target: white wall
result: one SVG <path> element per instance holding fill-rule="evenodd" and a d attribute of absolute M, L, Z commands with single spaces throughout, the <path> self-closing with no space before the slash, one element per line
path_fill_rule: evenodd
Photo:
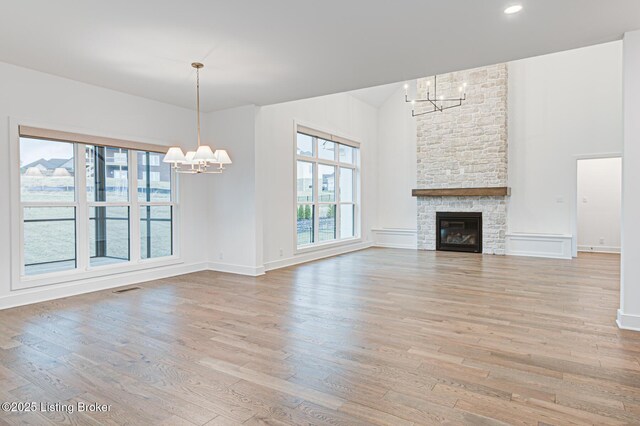
<path fill-rule="evenodd" d="M 211 183 L 207 192 L 209 235 L 203 242 L 207 250 L 212 269 L 230 272 L 254 275 L 263 273 L 262 246 L 261 242 L 262 202 L 258 197 L 256 177 L 257 156 L 256 149 L 256 118 L 257 108 L 252 105 L 219 111 L 207 114 L 204 120 L 207 138 L 204 142 L 216 148 L 226 148 L 233 162 L 223 174 L 211 176 Z"/>
<path fill-rule="evenodd" d="M 384 103 L 379 109 L 378 114 L 378 217 L 377 225 L 378 244 L 389 246 L 399 246 L 416 248 L 417 208 L 417 199 L 411 196 L 411 190 L 416 188 L 416 168 L 417 164 L 416 145 L 416 119 L 411 116 L 411 111 L 405 102 L 404 95 L 404 90 L 401 86 Z"/>
<path fill-rule="evenodd" d="M 361 199 L 363 240 L 370 241 L 370 230 L 376 222 L 377 195 L 377 109 L 346 93 L 333 95 L 261 107 L 247 106 L 207 114 L 205 121 L 206 134 L 211 138 L 205 142 L 228 150 L 234 162 L 224 174 L 213 177 L 208 196 L 209 233 L 207 244 L 209 265 L 212 269 L 253 275 L 260 274 L 267 270 L 355 248 L 363 248 L 363 244 L 296 255 L 295 233 L 294 172 L 295 122 L 361 142 Z"/>
<path fill-rule="evenodd" d="M 618 325 L 623 328 L 627 328 L 640 331 L 640 228 L 637 224 L 640 213 L 640 192 L 637 187 L 640 179 L 640 30 L 625 34 L 624 41 L 624 140 L 622 210 L 621 305 L 618 315 Z"/>
<path fill-rule="evenodd" d="M 578 157 L 622 152 L 622 45 L 619 41 L 565 52 L 517 61 L 509 63 L 509 184 L 512 188 L 508 209 L 508 232 L 576 235 L 576 163 Z"/>
<path fill-rule="evenodd" d="M 371 241 L 370 230 L 376 222 L 377 192 L 377 109 L 346 93 L 337 94 L 304 100 L 273 105 L 260 108 L 257 116 L 256 139 L 258 154 L 259 185 L 263 185 L 263 189 L 259 192 L 262 197 L 263 221 L 264 262 L 267 269 L 306 260 L 323 254 L 317 253 L 308 256 L 295 254 L 295 241 L 294 164 L 295 122 L 353 140 L 361 143 L 361 200 L 363 241 Z"/>
<path fill-rule="evenodd" d="M 577 225 L 578 250 L 583 251 L 610 252 L 620 252 L 620 231 L 622 159 L 618 158 L 585 159 L 578 161 L 577 176 L 578 184 L 577 200 L 578 227 Z"/>
<path fill-rule="evenodd" d="M 99 288 L 112 286 L 132 280 L 149 279 L 165 274 L 172 275 L 169 270 L 163 272 L 162 268 L 143 274 L 125 274 L 105 280 L 80 281 L 10 293 L 10 267 L 11 251 L 17 249 L 9 244 L 9 236 L 11 232 L 9 195 L 10 181 L 9 144 L 18 142 L 10 139 L 9 123 L 10 117 L 60 128 L 67 128 L 88 133 L 164 144 L 191 143 L 195 141 L 194 112 L 188 110 L 34 71 L 0 62 L 0 192 L 3 201 L 0 205 L 0 233 L 3 237 L 0 246 L 0 307 L 44 299 Z M 186 177 L 179 182 L 182 220 L 181 226 L 183 267 L 174 268 L 170 271 L 186 271 L 206 260 L 206 253 L 192 243 L 199 235 L 199 230 L 189 225 L 193 223 L 204 223 L 206 208 L 198 194 L 206 188 L 206 181 L 193 177 Z"/>

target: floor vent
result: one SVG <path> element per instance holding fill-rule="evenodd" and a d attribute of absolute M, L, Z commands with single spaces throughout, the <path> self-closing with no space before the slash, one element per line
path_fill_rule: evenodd
<path fill-rule="evenodd" d="M 117 293 L 119 294 L 124 293 L 141 289 L 140 287 L 128 287 L 130 288 L 126 288 L 118 290 L 113 291 L 113 293 Z"/>

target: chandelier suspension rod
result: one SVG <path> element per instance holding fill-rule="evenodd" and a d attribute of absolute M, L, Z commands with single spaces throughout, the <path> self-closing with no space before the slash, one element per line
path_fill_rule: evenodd
<path fill-rule="evenodd" d="M 437 75 L 434 75 L 434 98 L 437 102 Z M 430 101 L 436 110 L 438 109 L 437 103 L 433 101 Z M 442 104 L 440 108 L 440 112 L 443 112 L 443 106 Z M 427 96 L 429 93 L 429 86 L 427 86 Z"/>
<path fill-rule="evenodd" d="M 201 146 L 200 125 L 200 90 L 199 71 L 201 67 L 195 65 L 197 77 L 197 98 L 196 96 L 197 102 L 197 142 L 199 148 Z"/>
<path fill-rule="evenodd" d="M 438 107 L 437 102 L 438 101 L 437 94 L 437 75 L 434 75 L 434 90 L 433 99 L 432 101 L 429 95 L 429 85 L 427 85 L 427 100 L 433 105 L 434 109 L 434 111 L 438 111 L 443 112 L 444 108 L 443 99 L 439 100 L 441 101 L 441 105 L 442 106 Z M 417 115 L 413 113 L 413 110 L 411 115 L 415 116 Z M 416 114 L 419 115 L 424 115 L 422 114 Z"/>

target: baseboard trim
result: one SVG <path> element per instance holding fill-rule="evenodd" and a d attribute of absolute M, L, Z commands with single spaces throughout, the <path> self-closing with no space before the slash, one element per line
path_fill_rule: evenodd
<path fill-rule="evenodd" d="M 13 291 L 9 294 L 0 298 L 0 310 L 74 296 L 134 284 L 206 270 L 208 265 L 205 261 L 196 263 L 182 264 L 135 271 L 124 274 L 117 274 L 95 278 L 89 280 L 49 286 Z"/>
<path fill-rule="evenodd" d="M 253 267 L 241 265 L 221 263 L 215 262 L 209 262 L 207 268 L 209 270 L 219 272 L 251 276 L 259 276 L 265 274 L 265 266 Z"/>
<path fill-rule="evenodd" d="M 265 263 L 264 270 L 268 272 L 269 271 L 321 259 L 347 253 L 361 250 L 369 248 L 373 246 L 373 243 L 369 242 L 361 242 L 352 244 L 321 250 L 311 252 L 301 253 L 289 258 L 268 262 Z"/>
<path fill-rule="evenodd" d="M 640 315 L 635 315 L 625 314 L 619 309 L 617 312 L 617 319 L 616 321 L 617 325 L 620 329 L 634 331 L 640 331 Z"/>
<path fill-rule="evenodd" d="M 618 255 L 621 251 L 620 247 L 602 246 L 587 246 L 579 245 L 577 248 L 578 252 L 584 252 L 607 253 L 618 253 Z"/>
<path fill-rule="evenodd" d="M 377 243 L 372 245 L 375 247 L 384 248 L 402 249 L 406 249 L 417 250 L 417 246 L 416 246 L 409 244 L 403 244 L 383 243 Z"/>
<path fill-rule="evenodd" d="M 572 259 L 572 236 L 559 234 L 540 234 L 518 233 L 508 233 L 506 236 L 506 254 L 517 256 L 550 258 L 561 259 Z"/>
<path fill-rule="evenodd" d="M 372 233 L 374 242 L 374 246 L 388 248 L 411 249 L 417 249 L 417 230 L 413 229 L 391 228 L 373 228 Z"/>

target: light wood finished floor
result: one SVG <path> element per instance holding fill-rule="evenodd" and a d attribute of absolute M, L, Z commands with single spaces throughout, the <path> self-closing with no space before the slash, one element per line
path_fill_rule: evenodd
<path fill-rule="evenodd" d="M 105 291 L 0 312 L 0 401 L 82 401 L 112 404 L 109 413 L 28 413 L 23 415 L 0 413 L 0 423 L 141 424 L 165 425 L 306 424 L 330 425 L 365 424 L 403 425 L 408 424 L 640 424 L 640 333 L 620 331 L 613 322 L 619 302 L 619 257 L 614 255 L 584 255 L 572 261 L 385 249 L 372 249 L 271 272 L 259 279 L 206 271 L 142 284 L 140 290 L 119 294 Z"/>

